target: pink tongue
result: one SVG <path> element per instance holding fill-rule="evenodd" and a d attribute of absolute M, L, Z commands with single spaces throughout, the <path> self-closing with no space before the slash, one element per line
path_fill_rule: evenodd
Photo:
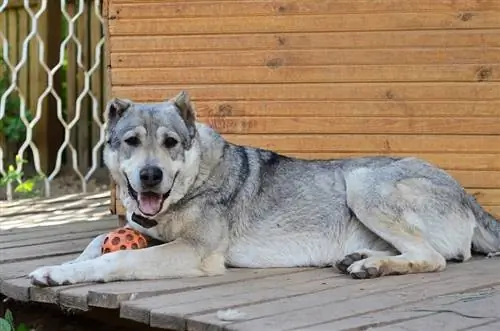
<path fill-rule="evenodd" d="M 161 207 L 162 199 L 161 195 L 152 193 L 139 193 L 138 199 L 139 201 L 139 207 L 142 213 L 150 215 L 154 215 L 158 213 L 160 211 Z"/>

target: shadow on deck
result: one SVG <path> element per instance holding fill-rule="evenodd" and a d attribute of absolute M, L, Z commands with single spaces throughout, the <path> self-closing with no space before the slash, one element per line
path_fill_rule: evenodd
<path fill-rule="evenodd" d="M 381 330 L 500 330 L 500 262 L 496 259 L 479 258 L 462 264 L 450 264 L 447 270 L 441 273 L 387 277 L 371 280 L 353 280 L 330 269 L 283 269 L 251 270 L 233 269 L 223 276 L 183 279 L 119 282 L 104 284 L 82 284 L 49 288 L 31 287 L 25 276 L 36 267 L 61 263 L 76 257 L 94 236 L 117 227 L 117 218 L 109 213 L 109 193 L 89 195 L 75 195 L 54 199 L 39 199 L 0 204 L 0 293 L 18 301 L 54 304 L 64 309 L 93 312 L 106 315 L 112 311 L 124 321 L 130 320 L 163 329 L 184 330 Z M 240 320 L 229 322 L 219 319 L 218 313 L 229 308 L 235 309 L 242 314 Z"/>

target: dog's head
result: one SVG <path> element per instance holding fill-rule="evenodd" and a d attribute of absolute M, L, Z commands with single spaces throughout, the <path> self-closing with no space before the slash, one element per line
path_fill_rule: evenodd
<path fill-rule="evenodd" d="M 120 187 L 120 197 L 125 206 L 129 210 L 140 213 L 147 217 L 152 217 L 166 210 L 171 203 L 175 202 L 184 196 L 194 180 L 199 164 L 199 147 L 196 141 L 196 116 L 187 93 L 183 91 L 173 99 L 160 103 L 135 103 L 129 100 L 113 99 L 108 103 L 107 110 L 106 145 L 104 151 L 104 160 L 113 178 Z"/>

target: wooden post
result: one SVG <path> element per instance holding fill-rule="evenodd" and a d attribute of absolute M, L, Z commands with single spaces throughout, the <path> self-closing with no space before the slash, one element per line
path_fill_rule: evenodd
<path fill-rule="evenodd" d="M 57 116 L 57 104 L 54 97 L 48 95 L 45 99 L 43 103 L 42 115 L 34 130 L 34 140 L 39 150 L 41 166 L 42 170 L 46 173 L 50 173 L 54 168 L 58 151 L 64 139 L 64 129 Z M 60 44 L 62 40 L 61 31 L 61 10 L 59 1 L 47 1 L 47 7 L 45 12 L 41 17 L 38 23 L 38 29 L 44 42 L 45 48 L 46 63 L 49 68 L 53 68 L 59 61 L 59 54 Z M 56 92 L 61 92 L 61 84 L 60 73 L 55 73 L 53 80 L 53 87 Z M 46 87 L 47 81 L 46 75 L 41 75 L 38 82 L 43 88 Z M 41 80 L 45 78 L 45 84 Z"/>
<path fill-rule="evenodd" d="M 104 61 L 103 63 L 105 75 L 105 87 L 104 92 L 105 100 L 104 105 L 112 96 L 112 83 L 110 58 L 109 39 L 109 28 L 108 24 L 109 10 L 109 4 L 110 0 L 103 0 L 102 5 L 102 15 L 104 19 L 104 35 L 105 39 L 104 50 Z M 121 203 L 117 192 L 118 190 L 117 184 L 116 184 L 111 177 L 110 182 L 111 197 L 110 200 L 110 209 L 111 213 L 118 216 L 118 224 L 120 227 L 125 225 L 127 223 L 125 213 L 125 209 Z M 103 113 L 105 109 L 103 106 Z"/>

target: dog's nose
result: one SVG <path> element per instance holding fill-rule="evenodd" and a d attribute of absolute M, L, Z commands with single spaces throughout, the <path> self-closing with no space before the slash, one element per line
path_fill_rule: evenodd
<path fill-rule="evenodd" d="M 142 169 L 141 170 L 139 176 L 140 174 L 140 179 L 143 186 L 147 187 L 151 187 L 155 186 L 161 182 L 162 180 L 163 174 L 162 170 L 158 167 L 154 166 L 149 166 Z"/>

